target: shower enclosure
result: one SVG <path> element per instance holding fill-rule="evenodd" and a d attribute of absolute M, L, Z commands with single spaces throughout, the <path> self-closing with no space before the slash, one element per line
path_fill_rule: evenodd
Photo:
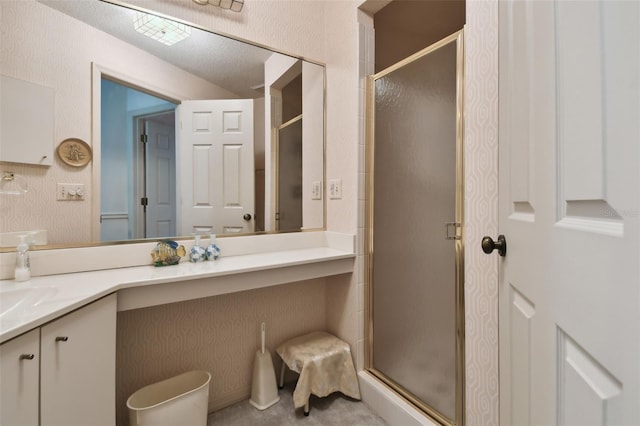
<path fill-rule="evenodd" d="M 463 362 L 464 334 L 462 216 L 463 187 L 462 164 L 462 119 L 463 35 L 460 31 L 371 77 L 367 91 L 368 131 L 367 282 L 369 308 L 367 365 L 370 372 L 437 421 L 445 424 L 459 425 L 463 423 L 464 391 Z"/>

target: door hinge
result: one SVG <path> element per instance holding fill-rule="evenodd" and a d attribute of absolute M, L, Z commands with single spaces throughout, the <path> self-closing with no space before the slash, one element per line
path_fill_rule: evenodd
<path fill-rule="evenodd" d="M 445 239 L 450 240 L 459 240 L 462 238 L 461 235 L 461 224 L 456 222 L 447 222 L 449 223 L 445 223 Z"/>
<path fill-rule="evenodd" d="M 143 206 L 147 206 L 148 204 L 148 198 L 146 197 L 142 197 L 141 200 L 141 205 Z"/>
<path fill-rule="evenodd" d="M 141 134 L 140 137 L 140 142 L 145 143 L 149 142 L 148 141 L 148 135 L 146 134 Z"/>

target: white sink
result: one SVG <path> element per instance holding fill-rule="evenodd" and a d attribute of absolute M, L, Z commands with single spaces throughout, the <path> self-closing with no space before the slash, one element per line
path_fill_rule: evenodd
<path fill-rule="evenodd" d="M 57 289 L 53 287 L 39 287 L 37 288 L 25 288 L 0 291 L 0 317 L 1 317 L 17 309 L 25 309 L 34 308 L 43 301 L 53 296 L 57 293 Z"/>

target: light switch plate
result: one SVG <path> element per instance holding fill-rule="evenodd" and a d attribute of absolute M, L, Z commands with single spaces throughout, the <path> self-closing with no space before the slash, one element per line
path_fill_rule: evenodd
<path fill-rule="evenodd" d="M 80 201 L 84 200 L 85 195 L 84 184 L 68 183 L 58 183 L 56 190 L 56 199 L 59 201 Z"/>
<path fill-rule="evenodd" d="M 321 200 L 322 198 L 322 182 L 320 181 L 313 181 L 312 184 L 312 190 L 311 199 L 314 200 Z"/>
<path fill-rule="evenodd" d="M 330 199 L 341 199 L 342 197 L 342 184 L 341 179 L 331 179 L 333 180 L 329 180 L 329 195 Z"/>

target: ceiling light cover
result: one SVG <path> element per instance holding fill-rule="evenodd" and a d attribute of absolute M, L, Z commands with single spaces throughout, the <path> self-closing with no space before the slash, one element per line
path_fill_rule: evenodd
<path fill-rule="evenodd" d="M 191 32 L 191 28 L 186 25 L 167 19 L 141 12 L 136 12 L 134 16 L 134 27 L 136 31 L 168 46 L 170 46 L 190 36 Z"/>
<path fill-rule="evenodd" d="M 241 12 L 244 5 L 244 0 L 192 0 L 196 3 L 200 5 L 211 5 L 219 7 L 224 9 L 228 9 L 235 12 Z"/>

